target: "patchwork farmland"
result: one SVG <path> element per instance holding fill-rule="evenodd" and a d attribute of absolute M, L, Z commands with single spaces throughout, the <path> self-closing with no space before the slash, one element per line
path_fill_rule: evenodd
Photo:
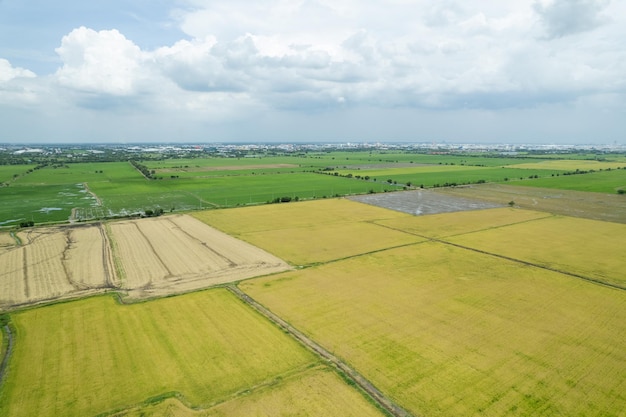
<path fill-rule="evenodd" d="M 347 154 L 339 152 L 320 155 L 312 174 L 310 164 L 319 156 L 281 157 L 253 160 L 229 158 L 145 162 L 163 181 L 147 180 L 128 164 L 116 162 L 95 171 L 90 163 L 11 173 L 6 194 L 17 201 L 26 189 L 40 189 L 34 206 L 47 198 L 38 181 L 72 179 L 54 186 L 61 190 L 71 186 L 89 190 L 84 208 L 70 197 L 76 216 L 72 225 L 14 229 L 0 235 L 0 322 L 3 335 L 0 362 L 0 415 L 201 416 L 295 415 L 398 416 L 405 412 L 384 411 L 353 376 L 356 372 L 387 399 L 414 416 L 525 415 L 621 416 L 626 408 L 626 341 L 625 222 L 623 218 L 623 159 L 605 162 L 476 157 L 472 160 L 456 156 Z M 119 211 L 149 207 L 169 207 L 186 200 L 203 208 L 241 204 L 247 207 L 91 223 L 77 222 L 83 210 Z M 460 187 L 378 193 L 400 189 L 418 174 L 427 186 L 471 173 L 477 179 L 516 174 L 508 184 L 479 184 Z M 581 168 L 602 171 L 584 175 L 594 192 L 555 190 L 556 183 L 578 190 L 586 186 L 560 173 Z M 255 201 L 274 201 L 276 196 L 312 198 L 298 203 L 254 205 Z M 349 199 L 321 198 L 368 189 L 373 192 Z M 332 355 L 337 362 L 316 354 L 313 343 Z M 384 179 L 351 178 L 376 172 Z M 123 196 L 114 182 L 131 184 Z M 102 206 L 90 207 L 97 196 Z M 306 184 L 306 193 L 293 191 Z"/>

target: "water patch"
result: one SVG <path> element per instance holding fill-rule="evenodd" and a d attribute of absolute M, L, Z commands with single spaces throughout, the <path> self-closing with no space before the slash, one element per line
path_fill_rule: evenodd
<path fill-rule="evenodd" d="M 41 213 L 49 214 L 52 211 L 59 211 L 63 210 L 63 208 L 53 207 L 44 207 L 37 210 L 37 211 Z"/>

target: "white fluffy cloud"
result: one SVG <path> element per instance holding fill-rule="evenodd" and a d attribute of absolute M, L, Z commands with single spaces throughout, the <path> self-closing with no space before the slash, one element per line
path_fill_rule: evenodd
<path fill-rule="evenodd" d="M 33 73 L 0 59 L 0 98 L 9 103 L 8 95 L 27 90 L 45 102 L 53 97 L 73 106 L 107 114 L 121 108 L 126 112 L 163 118 L 175 114 L 202 130 L 222 121 L 227 124 L 272 115 L 264 120 L 277 120 L 281 114 L 313 115 L 332 111 L 358 113 L 361 108 L 370 118 L 376 108 L 386 115 L 401 114 L 406 118 L 413 111 L 456 113 L 464 111 L 495 112 L 558 106 L 566 107 L 595 106 L 618 111 L 626 96 L 626 50 L 622 41 L 626 36 L 626 6 L 610 0 L 522 0 L 514 2 L 442 0 L 394 0 L 359 2 L 355 0 L 274 0 L 250 1 L 182 0 L 170 14 L 188 38 L 148 50 L 116 29 L 98 30 L 80 26 L 63 37 L 56 51 L 61 62 L 55 73 L 35 78 Z"/>
<path fill-rule="evenodd" d="M 26 69 L 13 67 L 9 61 L 5 59 L 0 58 L 0 83 L 7 82 L 15 78 L 33 78 L 37 76 L 33 72 Z"/>
<path fill-rule="evenodd" d="M 142 64 L 145 59 L 144 53 L 132 42 L 116 30 L 107 30 L 97 31 L 82 26 L 62 38 L 61 45 L 56 50 L 63 62 L 63 66 L 55 73 L 60 84 L 72 88 L 89 92 L 110 94 L 124 96 L 137 92 L 137 87 L 143 76 L 141 69 Z"/>

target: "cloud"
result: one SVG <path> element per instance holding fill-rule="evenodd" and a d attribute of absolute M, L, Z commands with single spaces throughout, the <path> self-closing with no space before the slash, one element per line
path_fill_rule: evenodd
<path fill-rule="evenodd" d="M 610 2 L 607 0 L 553 0 L 547 4 L 540 1 L 535 2 L 533 6 L 534 9 L 540 17 L 542 22 L 546 29 L 548 38 L 558 38 L 592 30 L 598 27 L 608 20 L 601 14 Z"/>
<path fill-rule="evenodd" d="M 7 82 L 13 79 L 18 78 L 33 78 L 37 76 L 33 72 L 26 69 L 13 67 L 9 61 L 5 59 L 0 58 L 0 83 Z"/>
<path fill-rule="evenodd" d="M 131 95 L 137 91 L 139 81 L 143 76 L 141 69 L 144 56 L 140 48 L 115 29 L 98 31 L 84 27 L 79 27 L 63 37 L 60 47 L 56 48 L 57 53 L 63 61 L 63 66 L 54 74 L 60 84 L 67 87 L 92 93 L 101 93 L 119 96 Z"/>

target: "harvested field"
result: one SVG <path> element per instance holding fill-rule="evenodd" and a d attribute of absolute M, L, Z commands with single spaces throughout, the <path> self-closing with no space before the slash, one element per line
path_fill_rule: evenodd
<path fill-rule="evenodd" d="M 541 188 L 524 186 L 515 186 L 499 184 L 482 184 L 469 186 L 437 189 L 436 193 L 452 196 L 480 199 L 486 201 L 503 204 L 513 201 L 517 207 L 524 208 L 569 216 L 586 218 L 613 222 L 626 223 L 626 198 L 620 195 L 578 191 Z"/>
<path fill-rule="evenodd" d="M 597 285 L 562 274 L 437 242 L 425 242 L 314 267 L 243 282 L 240 288 L 354 367 L 380 389 L 414 414 L 427 416 L 474 415 L 490 416 L 565 415 L 619 415 L 626 407 L 626 396 L 623 389 L 626 383 L 626 354 L 622 348 L 626 343 L 626 292 Z"/>
<path fill-rule="evenodd" d="M 0 233 L 0 254 L 7 250 L 9 250 L 15 247 L 16 245 L 16 241 L 14 237 L 9 233 Z"/>
<path fill-rule="evenodd" d="M 211 225 L 233 234 L 294 264 L 303 265 L 329 261 L 416 242 L 424 239 L 398 230 L 393 230 L 372 223 L 376 220 L 400 218 L 408 215 L 343 199 L 254 207 L 198 213 L 194 215 Z"/>
<path fill-rule="evenodd" d="M 114 246 L 114 255 L 122 272 L 122 287 L 127 290 L 132 297 L 154 296 L 197 289 L 217 284 L 235 281 L 260 275 L 283 271 L 290 268 L 285 262 L 249 244 L 212 229 L 195 219 L 184 216 L 169 216 L 152 219 L 118 222 L 110 224 L 111 236 Z"/>
<path fill-rule="evenodd" d="M 28 416 L 82 416 L 115 413 L 158 396 L 177 395 L 192 407 L 206 408 L 228 400 L 245 391 L 278 383 L 321 364 L 317 358 L 225 289 L 216 289 L 126 306 L 117 304 L 112 296 L 102 296 L 32 309 L 12 314 L 16 340 L 7 374 L 0 388 L 0 415 L 13 417 Z"/>
<path fill-rule="evenodd" d="M 123 289 L 132 297 L 158 296 L 191 290 L 290 269 L 285 262 L 249 244 L 217 231 L 190 217 L 180 215 L 176 216 L 118 222 L 107 225 L 110 235 L 101 224 L 32 229 L 18 233 L 23 246 L 13 246 L 0 252 L 0 309 L 68 297 L 75 297 L 113 289 Z"/>
<path fill-rule="evenodd" d="M 349 199 L 360 202 L 403 212 L 414 215 L 422 215 L 482 209 L 501 207 L 505 205 L 470 198 L 451 196 L 437 193 L 429 190 L 412 191 L 372 194 L 349 197 Z"/>

